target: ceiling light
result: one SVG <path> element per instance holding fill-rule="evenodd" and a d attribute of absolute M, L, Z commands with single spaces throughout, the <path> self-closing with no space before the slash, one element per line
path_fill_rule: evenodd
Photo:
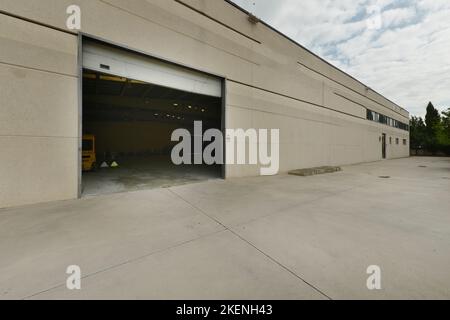
<path fill-rule="evenodd" d="M 189 109 L 192 109 L 192 106 L 188 106 Z"/>

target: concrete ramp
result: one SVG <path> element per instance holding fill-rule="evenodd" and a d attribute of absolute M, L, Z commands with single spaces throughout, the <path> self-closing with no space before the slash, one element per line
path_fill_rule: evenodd
<path fill-rule="evenodd" d="M 289 172 L 290 175 L 303 176 L 309 176 L 322 174 L 339 172 L 342 171 L 341 167 L 325 166 L 322 167 L 310 168 L 295 170 Z"/>

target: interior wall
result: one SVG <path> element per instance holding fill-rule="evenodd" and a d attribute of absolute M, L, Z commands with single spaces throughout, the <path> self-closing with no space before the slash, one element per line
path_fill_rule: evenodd
<path fill-rule="evenodd" d="M 167 123 L 155 122 L 86 122 L 84 125 L 84 132 L 87 134 L 94 134 L 96 138 L 97 154 L 100 156 L 108 152 L 117 154 L 122 153 L 128 153 L 139 154 L 165 151 L 166 154 L 173 144 L 171 141 L 171 135 L 173 131 L 179 128 L 179 125 Z"/>

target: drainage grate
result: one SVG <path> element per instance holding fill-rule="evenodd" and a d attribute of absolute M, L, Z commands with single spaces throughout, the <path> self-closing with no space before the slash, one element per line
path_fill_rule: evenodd
<path fill-rule="evenodd" d="M 427 166 L 423 165 L 418 166 L 421 168 L 427 168 Z"/>
<path fill-rule="evenodd" d="M 392 177 L 388 176 L 379 176 L 379 178 L 384 179 L 388 179 Z"/>

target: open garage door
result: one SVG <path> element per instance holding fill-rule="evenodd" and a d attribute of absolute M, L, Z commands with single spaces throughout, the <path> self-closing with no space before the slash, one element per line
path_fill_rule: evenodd
<path fill-rule="evenodd" d="M 116 75 L 122 77 L 141 81 L 165 87 L 198 94 L 216 97 L 222 97 L 222 86 L 221 79 L 196 71 L 148 57 L 94 42 L 85 42 L 83 46 L 83 67 L 87 69 Z"/>
<path fill-rule="evenodd" d="M 178 143 L 170 141 L 173 131 L 177 129 L 186 129 L 194 135 L 194 121 L 202 121 L 203 130 L 214 129 L 222 130 L 223 122 L 222 79 L 210 75 L 122 49 L 91 41 L 83 42 L 83 124 L 83 166 L 82 185 L 83 195 L 91 195 L 165 187 L 223 177 L 223 167 L 219 165 L 185 165 L 177 166 L 173 164 L 170 155 L 172 148 Z"/>

